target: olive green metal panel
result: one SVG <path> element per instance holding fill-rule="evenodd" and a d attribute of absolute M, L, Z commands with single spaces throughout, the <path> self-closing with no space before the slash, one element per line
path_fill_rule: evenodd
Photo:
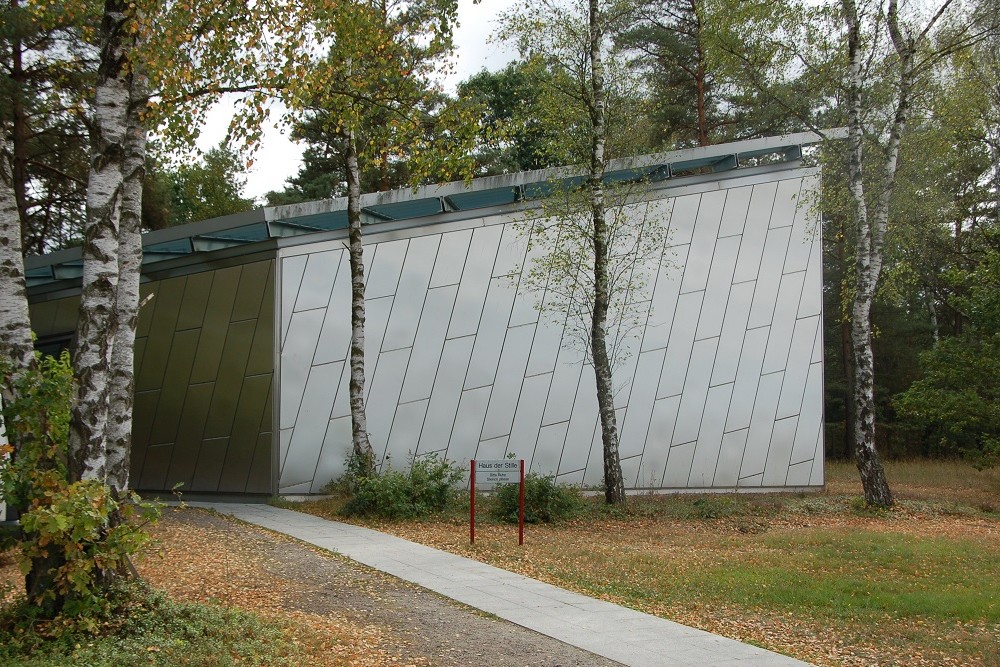
<path fill-rule="evenodd" d="M 226 454 L 230 440 L 229 436 L 219 438 L 205 439 L 202 443 L 191 486 L 191 491 L 202 492 L 214 492 L 227 489 L 219 484 L 220 477 L 222 472 Z"/>
<path fill-rule="evenodd" d="M 167 465 L 172 455 L 173 443 L 167 443 L 147 447 L 142 463 L 142 471 L 137 480 L 133 479 L 132 485 L 136 488 L 143 489 L 165 489 L 164 480 Z"/>
<path fill-rule="evenodd" d="M 259 434 L 253 460 L 245 489 L 245 493 L 272 493 L 272 436 L 270 432 Z"/>
<path fill-rule="evenodd" d="M 240 276 L 236 298 L 231 317 L 232 322 L 252 319 L 256 319 L 260 313 L 265 287 L 270 277 L 269 264 L 265 263 L 257 263 L 242 267 L 242 272 Z"/>
<path fill-rule="evenodd" d="M 225 488 L 245 488 L 256 449 L 256 443 L 263 414 L 270 411 L 267 401 L 270 391 L 271 377 L 263 375 L 244 379 L 235 418 L 233 423 L 231 439 L 219 485 Z"/>
<path fill-rule="evenodd" d="M 79 308 L 79 297 L 73 297 L 59 300 L 59 306 L 57 310 L 53 324 L 53 333 L 73 332 L 76 328 Z"/>
<path fill-rule="evenodd" d="M 268 493 L 272 491 L 271 396 L 273 362 L 273 264 L 270 260 L 145 283 L 144 288 L 154 295 L 142 317 L 147 321 L 146 336 L 137 349 L 137 376 L 144 390 L 137 394 L 132 468 L 134 485 L 141 490 L 168 490 L 179 482 L 186 491 Z"/>
<path fill-rule="evenodd" d="M 154 294 L 154 288 L 159 283 L 144 283 L 140 285 L 140 304 L 144 304 L 140 307 L 136 335 L 138 337 L 144 337 L 148 336 L 152 320 L 152 316 L 155 309 L 152 300 L 147 300 L 151 294 Z"/>
<path fill-rule="evenodd" d="M 165 375 L 161 386 L 160 399 L 149 440 L 150 444 L 156 444 L 176 441 L 178 422 L 177 416 L 182 414 L 189 383 L 194 354 L 198 339 L 198 330 L 177 331 L 173 337 Z"/>
<path fill-rule="evenodd" d="M 212 400 L 204 435 L 206 439 L 219 438 L 231 433 L 234 425 L 234 419 L 240 399 L 241 388 L 244 382 L 244 374 L 256 321 L 245 321 L 230 324 L 217 376 L 216 387 Z"/>
<path fill-rule="evenodd" d="M 176 327 L 178 331 L 201 327 L 204 320 L 215 272 L 207 272 L 186 276 L 186 283 L 184 289 L 184 296 L 179 313 Z"/>
<path fill-rule="evenodd" d="M 133 447 L 131 459 L 131 470 L 134 478 L 136 471 L 141 470 L 144 462 L 146 445 L 149 441 L 149 437 L 159 398 L 159 390 L 136 392 L 133 407 Z M 135 485 L 135 478 L 131 483 Z M 140 447 L 138 443 L 143 443 Z"/>
<path fill-rule="evenodd" d="M 136 391 L 156 389 L 163 385 L 164 377 L 169 360 L 173 337 L 176 326 L 178 312 L 183 298 L 185 277 L 163 280 L 149 305 L 153 307 L 152 321 L 147 339 L 146 348 L 141 363 L 136 370 Z"/>
<path fill-rule="evenodd" d="M 46 335 L 53 333 L 53 327 L 59 304 L 58 300 L 31 304 L 29 308 L 30 317 L 33 329 L 39 336 Z"/>
<path fill-rule="evenodd" d="M 181 489 L 190 489 L 200 449 L 209 407 L 215 386 L 213 382 L 188 386 L 184 407 L 181 413 L 177 430 L 176 443 L 173 457 L 169 463 L 166 483 L 167 489 L 180 482 L 184 485 Z"/>
<path fill-rule="evenodd" d="M 208 306 L 202 328 L 202 335 L 191 380 L 192 383 L 211 381 L 216 379 L 226 340 L 230 319 L 239 281 L 240 267 L 233 267 L 215 272 L 215 278 L 212 285 Z"/>

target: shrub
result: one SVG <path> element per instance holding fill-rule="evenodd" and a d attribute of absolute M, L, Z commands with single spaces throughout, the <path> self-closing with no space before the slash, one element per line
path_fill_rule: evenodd
<path fill-rule="evenodd" d="M 445 510 L 457 496 L 456 485 L 461 481 L 464 471 L 445 459 L 432 455 L 415 459 L 407 473 L 390 469 L 382 473 L 366 476 L 357 476 L 357 467 L 348 462 L 348 473 L 337 485 L 346 489 L 352 495 L 341 512 L 349 516 L 372 516 L 390 519 L 409 519 L 422 517 Z"/>
<path fill-rule="evenodd" d="M 83 665 L 90 667 L 117 667 L 125 665 L 141 665 L 149 667 L 175 667 L 181 665 L 197 665 L 203 667 L 233 667 L 237 666 L 278 667 L 306 664 L 298 646 L 279 627 L 238 609 L 175 602 L 135 582 L 109 588 L 105 610 L 84 626 L 77 619 L 60 616 L 50 623 L 34 623 L 33 606 L 23 599 L 0 608 L 0 664 L 7 666 L 56 667 Z"/>
<path fill-rule="evenodd" d="M 578 487 L 555 483 L 553 478 L 531 473 L 525 476 L 525 523 L 547 523 L 565 520 L 580 514 L 585 506 L 585 502 Z M 519 497 L 519 484 L 504 484 L 498 486 L 495 492 L 491 511 L 497 519 L 511 523 L 518 523 Z"/>
<path fill-rule="evenodd" d="M 18 546 L 20 571 L 27 576 L 27 592 L 34 609 L 43 616 L 64 615 L 91 619 L 105 606 L 105 586 L 128 566 L 128 559 L 148 539 L 142 523 L 157 518 L 159 507 L 143 503 L 132 493 L 120 497 L 98 480 L 70 482 L 66 468 L 71 400 L 74 392 L 69 355 L 64 352 L 59 358 L 39 356 L 36 368 L 15 375 L 16 399 L 3 407 L 8 432 L 19 448 L 6 447 L 3 452 L 17 454 L 0 468 L 0 497 L 21 510 L 20 534 L 3 536 L 1 547 Z M 9 366 L 0 372 L 11 377 Z"/>

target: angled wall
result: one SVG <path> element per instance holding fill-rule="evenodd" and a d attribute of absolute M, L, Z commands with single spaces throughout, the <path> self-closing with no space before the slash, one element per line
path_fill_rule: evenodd
<path fill-rule="evenodd" d="M 633 207 L 633 215 L 649 215 L 669 228 L 661 265 L 652 267 L 648 292 L 634 304 L 646 324 L 628 343 L 631 352 L 614 370 L 623 470 L 628 488 L 719 489 L 817 486 L 823 484 L 822 435 L 821 247 L 815 216 L 803 202 L 819 183 L 816 171 L 799 168 L 712 180 L 660 190 Z M 476 458 L 525 457 L 532 471 L 556 475 L 559 481 L 599 485 L 603 479 L 593 371 L 560 318 L 539 314 L 532 304 L 546 297 L 518 287 L 520 266 L 531 263 L 513 213 L 493 216 L 369 235 L 366 240 L 368 421 L 372 443 L 382 464 L 405 467 L 413 456 L 436 453 L 460 463 Z M 316 492 L 341 473 L 350 448 L 350 419 L 347 399 L 350 289 L 348 261 L 342 240 L 288 247 L 278 252 L 279 492 Z"/>
<path fill-rule="evenodd" d="M 145 281 L 141 290 L 142 297 L 153 296 L 140 312 L 135 351 L 136 377 L 131 474 L 131 486 L 139 490 L 168 490 L 180 482 L 182 491 L 252 493 L 271 494 L 274 490 L 272 432 L 272 384 L 274 361 L 274 260 L 268 260 Z M 32 323 L 41 343 L 68 345 L 76 327 L 78 296 L 52 300 L 38 300 L 31 304 Z"/>

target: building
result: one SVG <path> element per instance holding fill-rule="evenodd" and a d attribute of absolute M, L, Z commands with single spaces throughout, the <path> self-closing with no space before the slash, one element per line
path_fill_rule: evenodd
<path fill-rule="evenodd" d="M 608 182 L 643 181 L 630 197 L 628 209 L 668 228 L 662 263 L 648 268 L 647 290 L 629 297 L 642 325 L 623 341 L 628 351 L 614 371 L 625 486 L 634 489 L 701 490 L 767 490 L 823 486 L 822 260 L 819 218 L 812 204 L 819 185 L 819 168 L 802 166 L 802 146 L 818 140 L 812 132 L 642 157 L 609 165 Z M 327 200 L 248 212 L 145 234 L 142 294 L 154 296 L 141 312 L 136 347 L 136 393 L 131 483 L 139 490 L 163 491 L 181 482 L 187 491 L 252 494 L 315 493 L 341 474 L 351 446 L 347 393 L 350 322 L 345 200 Z M 575 185 L 581 178 L 564 170 L 546 170 L 364 196 L 367 292 L 367 409 L 371 441 L 382 466 L 406 467 L 413 457 L 434 453 L 466 466 L 470 458 L 524 457 L 530 470 L 570 483 L 598 486 L 602 481 L 601 443 L 592 370 L 562 320 L 534 308 L 546 295 L 525 288 L 521 271 L 532 262 L 520 223 L 555 188 Z M 76 248 L 27 260 L 32 322 L 43 350 L 69 344 L 75 328 L 81 263 Z"/>

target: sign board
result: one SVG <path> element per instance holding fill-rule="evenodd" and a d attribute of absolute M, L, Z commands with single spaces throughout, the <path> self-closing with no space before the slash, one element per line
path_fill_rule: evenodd
<path fill-rule="evenodd" d="M 520 482 L 521 461 L 509 459 L 488 460 L 475 460 L 475 466 L 476 483 L 481 484 L 516 484 Z"/>
<path fill-rule="evenodd" d="M 495 460 L 486 459 L 482 460 L 471 459 L 470 464 L 470 544 L 475 544 L 476 483 L 478 479 L 481 483 L 490 484 L 518 484 L 519 505 L 518 512 L 519 533 L 518 544 L 523 546 L 524 540 L 524 509 L 525 505 L 524 492 L 524 460 L 503 459 Z"/>

